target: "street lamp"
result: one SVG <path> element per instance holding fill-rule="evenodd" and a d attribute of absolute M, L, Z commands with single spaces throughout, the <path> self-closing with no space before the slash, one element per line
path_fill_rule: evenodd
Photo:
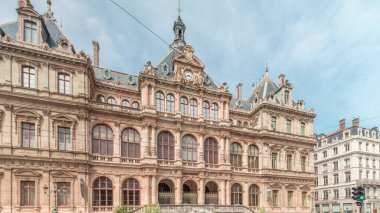
<path fill-rule="evenodd" d="M 51 193 L 53 193 L 54 197 L 54 205 L 52 210 L 51 213 L 59 213 L 57 207 L 56 198 L 57 200 L 57 193 L 64 193 L 64 195 L 67 191 L 67 190 L 66 186 L 63 186 L 62 189 L 58 189 L 58 191 L 55 185 L 54 187 L 55 188 L 51 190 L 47 190 L 49 189 L 47 185 L 44 185 L 43 188 L 44 194 L 48 196 L 50 196 Z"/>

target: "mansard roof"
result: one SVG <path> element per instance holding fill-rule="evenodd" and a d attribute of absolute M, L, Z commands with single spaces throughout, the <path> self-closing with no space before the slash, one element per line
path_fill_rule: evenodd
<path fill-rule="evenodd" d="M 252 90 L 251 95 L 248 100 L 250 102 L 251 102 L 256 99 L 261 98 L 265 98 L 269 96 L 274 95 L 280 90 L 280 87 L 275 83 L 273 81 L 270 77 L 268 72 L 267 70 L 264 77 Z M 278 99 L 275 100 L 278 102 Z"/>
<path fill-rule="evenodd" d="M 236 109 L 241 110 L 248 111 L 252 109 L 253 103 L 245 100 L 239 100 L 235 98 L 232 98 L 229 104 L 229 108 L 232 109 Z"/>
<path fill-rule="evenodd" d="M 101 82 L 103 83 L 120 86 L 130 87 L 137 88 L 138 86 L 138 76 L 122 73 L 108 69 L 104 68 L 93 67 L 95 75 L 96 80 Z"/>

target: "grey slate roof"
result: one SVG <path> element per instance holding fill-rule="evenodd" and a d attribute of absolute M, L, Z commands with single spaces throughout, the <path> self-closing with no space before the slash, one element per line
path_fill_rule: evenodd
<path fill-rule="evenodd" d="M 238 99 L 234 98 L 232 98 L 229 104 L 230 109 L 235 109 L 244 110 L 248 111 L 252 109 L 252 103 L 245 100 L 241 100 L 239 101 Z"/>
<path fill-rule="evenodd" d="M 167 78 L 169 79 L 174 77 L 173 70 L 174 72 L 173 62 L 174 58 L 179 55 L 179 51 L 176 49 L 171 49 L 169 53 L 155 66 L 157 68 L 156 72 L 156 76 L 161 77 Z M 204 71 L 202 75 L 203 75 L 204 81 L 205 81 L 204 84 L 207 88 L 214 89 L 220 88 L 219 87 L 219 85 L 208 75 L 206 71 Z M 167 70 L 165 73 L 164 68 L 165 64 L 167 66 Z"/>
<path fill-rule="evenodd" d="M 58 47 L 58 41 L 64 38 L 68 39 L 66 37 L 60 28 L 55 21 L 54 22 L 51 18 L 45 17 L 43 17 L 42 26 L 43 24 L 42 31 L 42 37 L 44 41 L 48 44 L 50 48 L 54 49 Z M 18 21 L 15 21 L 1 25 L 0 26 L 0 34 L 2 30 L 5 35 L 9 35 L 13 40 L 16 40 L 17 35 L 19 27 L 19 25 Z"/>
<path fill-rule="evenodd" d="M 94 71 L 96 80 L 110 82 L 122 85 L 128 85 L 132 87 L 138 87 L 138 76 L 135 76 L 110 70 L 109 69 L 101 68 L 94 67 Z M 110 73 L 110 75 L 105 74 L 107 69 Z"/>
<path fill-rule="evenodd" d="M 260 81 L 258 85 L 256 85 L 252 91 L 251 95 L 248 100 L 250 102 L 258 98 L 264 98 L 269 96 L 273 94 L 273 95 L 277 93 L 279 91 L 280 87 L 275 83 L 274 83 L 272 79 L 270 78 L 268 73 L 266 73 L 264 78 Z"/>

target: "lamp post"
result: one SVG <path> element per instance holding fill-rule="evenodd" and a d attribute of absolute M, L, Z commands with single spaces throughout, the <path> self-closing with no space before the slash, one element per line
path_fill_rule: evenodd
<path fill-rule="evenodd" d="M 52 210 L 51 213 L 59 213 L 57 207 L 57 200 L 56 202 L 57 197 L 57 193 L 66 193 L 67 189 L 66 186 L 63 187 L 61 192 L 61 189 L 57 189 L 55 185 L 54 188 L 51 190 L 47 190 L 49 189 L 47 185 L 44 185 L 43 190 L 45 195 L 46 193 L 47 197 L 48 195 L 49 197 L 52 192 L 54 196 L 54 205 Z"/>

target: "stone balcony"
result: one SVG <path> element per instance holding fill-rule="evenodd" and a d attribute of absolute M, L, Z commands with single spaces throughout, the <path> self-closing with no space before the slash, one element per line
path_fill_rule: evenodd
<path fill-rule="evenodd" d="M 360 185 L 360 184 L 372 186 L 380 186 L 380 180 L 366 179 L 358 179 L 357 181 L 356 179 L 356 184 Z"/>

